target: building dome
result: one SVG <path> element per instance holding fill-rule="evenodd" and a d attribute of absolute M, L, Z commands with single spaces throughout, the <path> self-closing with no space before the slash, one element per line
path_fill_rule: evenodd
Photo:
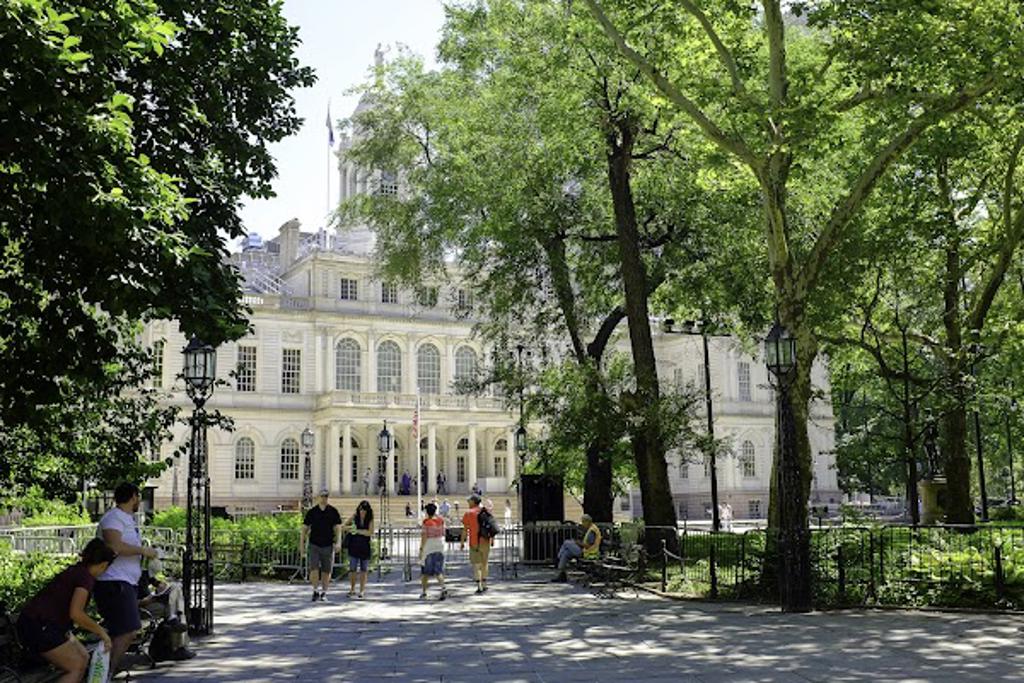
<path fill-rule="evenodd" d="M 242 252 L 258 251 L 264 249 L 263 239 L 258 233 L 251 233 L 242 239 Z"/>

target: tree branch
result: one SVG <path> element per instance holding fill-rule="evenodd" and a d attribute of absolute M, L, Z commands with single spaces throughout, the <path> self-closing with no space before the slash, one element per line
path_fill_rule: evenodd
<path fill-rule="evenodd" d="M 739 74 L 738 68 L 734 57 L 730 51 L 724 44 L 712 26 L 705 13 L 690 0 L 679 0 L 680 5 L 697 19 L 712 43 L 721 62 L 728 72 L 732 83 L 734 94 L 741 99 L 748 99 L 748 95 L 742 79 Z"/>
<path fill-rule="evenodd" d="M 889 166 L 928 129 L 946 117 L 962 110 L 992 90 L 996 83 L 995 77 L 989 77 L 976 87 L 964 89 L 947 100 L 946 104 L 926 112 L 912 121 L 903 131 L 898 134 L 876 155 L 857 179 L 846 195 L 834 209 L 824 229 L 818 237 L 799 275 L 799 287 L 807 293 L 814 288 L 829 254 L 841 237 L 844 230 Z"/>
<path fill-rule="evenodd" d="M 628 44 L 595 0 L 584 0 L 592 14 L 599 23 L 607 37 L 615 44 L 619 51 L 654 83 L 658 89 L 664 95 L 696 123 L 709 139 L 724 150 L 736 156 L 758 174 L 762 163 L 757 159 L 743 140 L 728 135 L 721 129 L 690 99 Z"/>
<path fill-rule="evenodd" d="M 1024 148 L 1024 129 L 1018 135 L 1011 152 L 1003 187 L 1003 214 L 1004 234 L 996 261 L 987 279 L 968 316 L 969 329 L 975 331 L 981 329 L 997 293 L 1013 260 L 1014 252 L 1024 236 L 1024 211 L 1020 211 L 1013 217 L 1013 203 L 1014 177 L 1016 173 L 1021 153 Z"/>

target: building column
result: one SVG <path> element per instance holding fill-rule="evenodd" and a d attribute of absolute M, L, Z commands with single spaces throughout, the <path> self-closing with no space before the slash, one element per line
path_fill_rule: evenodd
<path fill-rule="evenodd" d="M 332 496 L 337 495 L 340 490 L 341 475 L 338 454 L 338 450 L 340 426 L 338 422 L 332 421 L 329 427 L 329 432 L 326 455 L 327 461 L 328 481 L 327 486 Z"/>
<path fill-rule="evenodd" d="M 395 431 L 393 427 L 389 425 L 388 430 L 391 435 L 391 448 L 387 456 L 385 476 L 385 485 L 387 490 L 391 495 L 396 493 L 394 484 L 396 468 Z"/>
<path fill-rule="evenodd" d="M 406 350 L 404 354 L 406 361 L 401 384 L 399 388 L 399 393 L 417 394 L 418 377 L 416 375 L 417 360 L 416 359 L 416 345 L 414 340 L 406 337 L 405 342 L 405 346 Z"/>
<path fill-rule="evenodd" d="M 511 490 L 517 475 L 518 461 L 519 454 L 516 450 L 515 437 L 515 429 L 509 429 L 506 435 L 507 446 L 506 449 L 506 484 L 507 490 Z"/>
<path fill-rule="evenodd" d="M 352 491 L 351 470 L 352 472 L 351 423 L 345 423 L 342 428 L 341 433 L 341 470 L 340 474 L 341 486 L 342 495 L 350 495 Z"/>
<path fill-rule="evenodd" d="M 469 449 L 467 456 L 467 487 L 471 490 L 474 484 L 478 484 L 477 461 L 477 430 L 476 425 L 470 424 L 468 430 Z"/>
<path fill-rule="evenodd" d="M 436 427 L 433 423 L 428 426 L 427 468 L 428 485 L 427 490 L 429 494 L 437 494 L 437 474 L 438 470 L 437 466 L 436 449 Z"/>
<path fill-rule="evenodd" d="M 375 345 L 375 339 L 373 333 L 367 332 L 367 349 L 366 362 L 361 364 L 363 374 L 362 391 L 368 393 L 373 393 L 378 392 L 376 372 L 376 363 L 377 355 Z"/>

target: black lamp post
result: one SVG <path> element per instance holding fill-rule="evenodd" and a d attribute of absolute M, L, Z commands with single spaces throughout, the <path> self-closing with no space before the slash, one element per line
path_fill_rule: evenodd
<path fill-rule="evenodd" d="M 523 357 L 525 353 L 528 359 L 532 353 L 522 344 L 516 344 L 516 357 L 518 381 L 519 415 L 519 423 L 515 435 L 515 445 L 519 468 L 517 492 L 519 500 L 519 512 L 521 524 L 524 520 L 523 501 L 523 479 L 528 445 L 524 414 L 524 395 L 525 383 L 523 375 Z"/>
<path fill-rule="evenodd" d="M 704 386 L 708 438 L 711 446 L 710 453 L 705 456 L 709 458 L 712 510 L 712 527 L 715 532 L 720 530 L 719 498 L 718 491 L 716 453 L 714 447 L 714 423 L 710 371 L 709 346 L 706 325 L 702 323 L 698 324 L 693 321 L 685 321 L 679 330 L 674 329 L 674 319 L 665 319 L 662 324 L 663 333 L 672 334 L 699 335 L 702 339 L 703 352 Z"/>
<path fill-rule="evenodd" d="M 183 595 L 188 617 L 189 631 L 194 635 L 209 635 L 213 629 L 213 573 L 210 532 L 211 524 L 210 486 L 206 427 L 207 419 L 204 406 L 213 391 L 216 374 L 216 350 L 193 336 L 184 350 L 184 376 L 187 394 L 194 404 L 191 427 L 187 498 L 186 535 L 183 562 Z"/>
<path fill-rule="evenodd" d="M 377 526 L 379 554 L 380 560 L 388 559 L 389 555 L 388 547 L 384 544 L 383 528 L 389 524 L 389 486 L 387 474 L 387 459 L 392 449 L 393 438 L 387 427 L 387 423 L 385 419 L 382 430 L 378 433 L 378 470 L 384 469 L 378 472 L 379 496 L 379 504 L 381 519 Z M 378 562 L 378 578 L 382 572 L 382 563 Z"/>
<path fill-rule="evenodd" d="M 314 434 L 311 429 L 307 426 L 301 434 L 301 442 L 304 452 L 303 486 L 302 495 L 302 506 L 304 510 L 310 508 L 312 505 L 313 498 L 311 464 L 311 452 L 313 448 L 315 440 Z"/>
<path fill-rule="evenodd" d="M 1009 504 L 1014 506 L 1017 502 L 1015 483 L 1015 477 L 1014 458 L 1011 423 L 1011 417 L 1016 415 L 1018 404 L 1016 398 L 1010 398 L 1009 409 L 1005 414 L 1005 425 L 1007 446 L 1009 465 L 1009 483 L 1010 489 Z"/>
<path fill-rule="evenodd" d="M 800 479 L 794 419 L 788 390 L 797 370 L 796 339 L 777 321 L 771 329 L 764 342 L 765 362 L 770 373 L 777 381 L 777 433 L 779 441 L 779 461 L 776 473 L 778 514 L 780 537 L 778 573 L 781 606 L 784 612 L 805 612 L 811 609 L 810 591 L 809 532 Z"/>

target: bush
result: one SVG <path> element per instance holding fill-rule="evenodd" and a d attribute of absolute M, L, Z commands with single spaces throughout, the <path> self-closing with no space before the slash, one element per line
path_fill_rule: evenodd
<path fill-rule="evenodd" d="M 17 611 L 47 583 L 51 578 L 77 560 L 73 557 L 60 557 L 38 554 L 15 554 L 7 543 L 0 543 L 0 609 L 7 611 Z"/>
<path fill-rule="evenodd" d="M 1018 505 L 1008 506 L 1010 505 L 1002 505 L 991 508 L 989 512 L 989 519 L 993 522 L 1024 522 L 1024 506 Z"/>
<path fill-rule="evenodd" d="M 25 515 L 19 523 L 24 526 L 74 526 L 91 524 L 91 520 L 88 514 L 82 511 L 79 505 L 45 497 L 39 488 L 35 487 L 23 496 L 4 500 L 4 506 L 11 510 L 18 509 Z"/>

